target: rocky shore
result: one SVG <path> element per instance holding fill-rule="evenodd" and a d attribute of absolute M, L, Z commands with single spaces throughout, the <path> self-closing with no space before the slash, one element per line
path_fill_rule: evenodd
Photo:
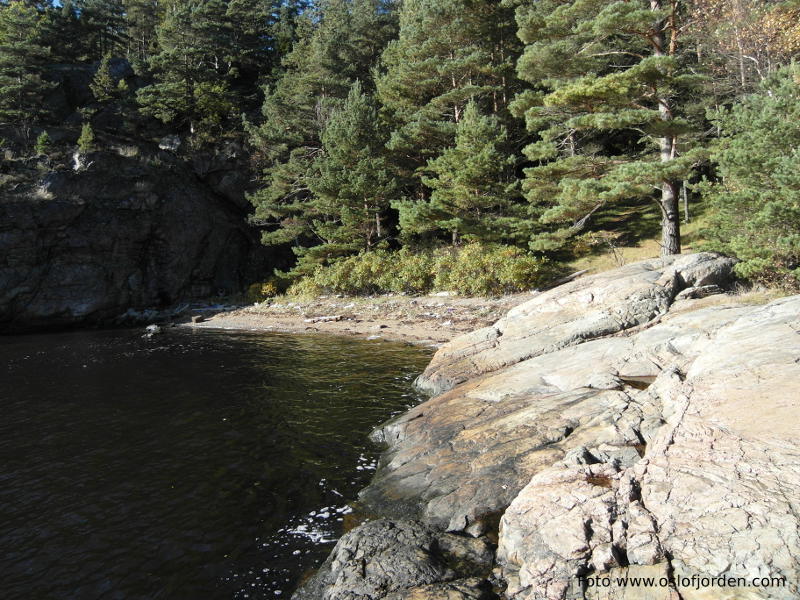
<path fill-rule="evenodd" d="M 585 598 L 716 600 L 800 597 L 800 421 L 800 296 L 783 298 L 762 306 L 741 305 L 718 293 L 731 283 L 733 261 L 710 253 L 650 260 L 582 278 L 534 296 L 490 326 L 462 335 L 441 347 L 417 383 L 434 397 L 378 429 L 373 436 L 389 445 L 374 480 L 361 494 L 361 503 L 377 517 L 344 535 L 318 573 L 294 594 L 294 600 L 553 600 Z"/>

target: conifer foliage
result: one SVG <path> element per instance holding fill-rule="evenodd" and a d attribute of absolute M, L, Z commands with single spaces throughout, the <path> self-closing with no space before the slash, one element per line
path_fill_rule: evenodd
<path fill-rule="evenodd" d="M 487 264 L 472 258 L 485 250 L 511 270 L 573 258 L 586 251 L 579 239 L 652 236 L 638 224 L 660 214 L 662 254 L 681 252 L 679 191 L 704 200 L 714 229 L 704 234 L 714 247 L 739 256 L 742 275 L 791 286 L 798 280 L 797 151 L 797 71 L 786 66 L 800 59 L 799 0 L 85 0 L 0 0 L 0 119 L 5 147 L 14 156 L 36 156 L 45 169 L 78 138 L 79 154 L 118 144 L 155 147 L 168 138 L 176 156 L 204 169 L 210 156 L 224 157 L 239 170 L 230 187 L 248 196 L 264 244 L 292 249 L 297 258 L 291 276 L 336 274 L 358 265 L 359 282 L 402 255 L 405 266 L 430 283 L 424 256 L 467 256 L 470 266 Z M 362 289 L 400 290 L 388 279 L 386 285 Z"/>
<path fill-rule="evenodd" d="M 681 108 L 695 79 L 685 68 L 685 57 L 679 56 L 680 2 L 664 3 L 659 0 L 625 2 L 606 0 L 600 2 L 544 0 L 519 8 L 520 35 L 527 45 L 518 67 L 521 76 L 536 87 L 521 94 L 514 107 L 540 139 L 524 150 L 534 165 L 526 171 L 525 192 L 544 223 L 556 224 L 552 231 L 534 240 L 534 247 L 555 248 L 571 234 L 580 230 L 594 213 L 621 199 L 654 197 L 662 213 L 662 253 L 680 253 L 678 198 L 679 182 L 687 177 L 698 158 L 682 141 L 692 127 Z"/>
<path fill-rule="evenodd" d="M 138 99 L 143 113 L 157 118 L 166 123 L 187 124 L 192 132 L 196 129 L 209 130 L 222 122 L 232 108 L 229 84 L 233 59 L 230 46 L 229 25 L 225 17 L 225 4 L 220 0 L 176 0 L 168 5 L 165 16 L 157 31 L 160 51 L 152 56 L 149 63 L 155 79 L 154 83 L 138 91 Z"/>
<path fill-rule="evenodd" d="M 721 177 L 717 183 L 707 182 L 706 192 L 714 208 L 710 233 L 712 248 L 739 256 L 743 261 L 735 267 L 741 275 L 796 290 L 800 289 L 800 66 L 780 71 L 764 80 L 759 90 L 732 107 L 716 114 L 715 119 L 723 134 L 713 148 L 713 158 L 718 165 Z"/>
<path fill-rule="evenodd" d="M 394 191 L 394 183 L 383 156 L 386 137 L 380 127 L 374 102 L 364 94 L 360 82 L 356 80 L 343 104 L 332 112 L 322 133 L 322 151 L 314 162 L 313 169 L 316 175 L 310 183 L 310 191 L 314 199 L 314 233 L 325 242 L 322 249 L 339 246 L 346 253 L 376 247 L 386 236 L 385 214 Z"/>
<path fill-rule="evenodd" d="M 414 171 L 453 143 L 457 123 L 461 120 L 468 102 L 476 98 L 491 112 L 504 118 L 507 105 L 517 88 L 517 80 L 514 74 L 515 61 L 521 49 L 516 33 L 513 10 L 493 0 L 406 0 L 401 7 L 399 37 L 388 45 L 381 58 L 380 75 L 377 80 L 377 95 L 393 128 L 389 147 L 395 154 L 402 173 L 419 178 L 421 174 Z"/>
<path fill-rule="evenodd" d="M 99 65 L 94 77 L 90 85 L 90 89 L 95 98 L 99 102 L 105 102 L 111 100 L 117 92 L 117 85 L 111 73 L 110 66 L 110 54 L 105 54 Z"/>
<path fill-rule="evenodd" d="M 428 162 L 427 171 L 430 175 L 422 180 L 432 190 L 429 202 L 405 207 L 401 212 L 401 226 L 406 231 L 424 231 L 429 228 L 450 231 L 454 245 L 462 239 L 493 242 L 511 240 L 524 243 L 530 236 L 530 222 L 527 218 L 527 208 L 521 203 L 513 169 L 515 157 L 509 154 L 507 146 L 507 132 L 495 116 L 482 115 L 476 103 L 470 100 L 457 126 L 455 145 L 445 149 L 438 157 Z"/>
<path fill-rule="evenodd" d="M 44 107 L 44 98 L 47 92 L 55 86 L 47 82 L 42 77 L 50 52 L 43 37 L 43 24 L 41 14 L 32 6 L 21 0 L 15 0 L 6 5 L 0 4 L 0 120 L 19 124 L 34 120 L 42 115 Z"/>
<path fill-rule="evenodd" d="M 324 4 L 315 19 L 306 19 L 300 23 L 298 41 L 283 63 L 284 73 L 273 87 L 268 88 L 262 109 L 263 123 L 250 129 L 252 143 L 265 166 L 264 187 L 251 197 L 256 209 L 255 220 L 269 224 L 261 239 L 268 244 L 292 243 L 307 260 L 324 260 L 336 246 L 340 249 L 359 247 L 359 243 L 332 234 L 330 215 L 335 197 L 346 198 L 340 219 L 334 215 L 332 221 L 351 229 L 357 212 L 363 212 L 365 186 L 371 185 L 378 196 L 367 199 L 370 226 L 362 225 L 362 245 L 370 246 L 386 235 L 387 227 L 381 222 L 388 198 L 384 196 L 386 175 L 381 157 L 383 146 L 376 109 L 364 95 L 372 86 L 370 71 L 384 45 L 395 33 L 395 16 L 383 3 L 372 0 L 332 0 Z M 337 181 L 337 177 L 348 177 L 347 165 L 358 168 L 347 182 Z M 368 164 L 375 168 L 374 172 L 365 174 Z M 345 186 L 340 192 L 332 187 L 340 184 Z M 368 159 L 367 152 L 373 152 L 373 160 Z M 353 201 L 361 208 L 353 209 Z M 321 169 L 326 170 L 321 181 Z M 339 107 L 338 115 L 331 117 Z"/>

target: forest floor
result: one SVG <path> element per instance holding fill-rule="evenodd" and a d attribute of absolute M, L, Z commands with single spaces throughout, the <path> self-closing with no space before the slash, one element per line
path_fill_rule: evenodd
<path fill-rule="evenodd" d="M 325 333 L 402 341 L 418 344 L 438 346 L 459 335 L 494 323 L 512 308 L 532 298 L 532 292 L 527 292 L 494 298 L 435 295 L 415 297 L 398 295 L 371 297 L 321 297 L 313 299 L 296 299 L 283 297 L 241 308 L 193 313 L 202 316 L 202 322 L 184 324 L 188 327 L 253 331 L 270 331 L 296 333 Z"/>

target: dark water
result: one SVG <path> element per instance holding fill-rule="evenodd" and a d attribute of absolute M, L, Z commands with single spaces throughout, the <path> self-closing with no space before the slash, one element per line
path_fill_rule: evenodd
<path fill-rule="evenodd" d="M 410 382 L 430 358 L 431 351 L 399 344 L 329 337 L 174 331 L 145 340 L 139 331 L 105 331 L 0 338 L 0 599 L 192 598 L 196 599 L 287 598 L 303 574 L 323 561 L 347 517 L 349 503 L 370 478 L 378 451 L 365 437 L 373 426 L 417 401 Z"/>

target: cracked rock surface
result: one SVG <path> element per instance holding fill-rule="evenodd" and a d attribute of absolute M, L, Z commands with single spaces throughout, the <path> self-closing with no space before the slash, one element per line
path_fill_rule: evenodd
<path fill-rule="evenodd" d="M 359 571 L 341 555 L 355 540 L 370 536 L 371 522 L 344 537 L 313 583 L 318 595 L 298 598 L 351 599 L 505 598 L 509 600 L 616 599 L 725 600 L 767 598 L 781 600 L 800 597 L 800 372 L 800 295 L 757 307 L 683 291 L 692 288 L 724 287 L 730 281 L 732 261 L 709 253 L 647 261 L 576 281 L 538 295 L 490 327 L 461 337 L 440 349 L 419 384 L 439 394 L 388 423 L 374 433 L 389 446 L 374 480 L 361 497 L 372 509 L 432 540 L 429 545 L 415 541 L 413 553 L 396 546 L 369 555 L 392 554 L 392 565 L 410 576 L 389 575 L 378 587 L 357 588 L 369 579 L 369 563 Z M 461 555 L 481 556 L 481 569 L 453 568 L 444 536 L 452 536 Z M 697 584 L 703 578 L 742 578 L 736 585 Z M 608 578 L 609 588 L 586 584 L 593 577 Z M 471 551 L 462 547 L 469 535 L 482 545 Z M 651 583 L 617 581 L 625 577 L 653 578 Z M 763 585 L 763 577 L 786 581 Z"/>

